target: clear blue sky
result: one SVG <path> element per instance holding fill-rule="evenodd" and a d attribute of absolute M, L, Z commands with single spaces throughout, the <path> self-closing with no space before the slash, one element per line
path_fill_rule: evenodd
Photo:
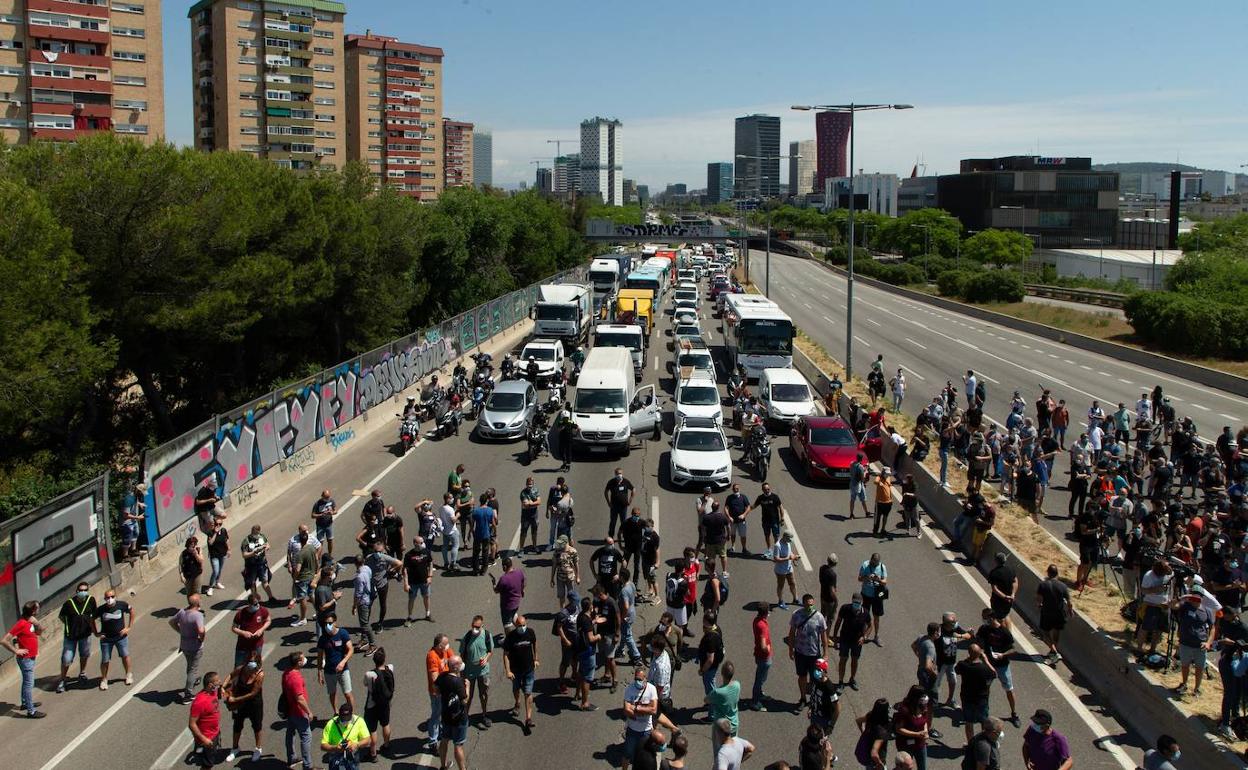
<path fill-rule="evenodd" d="M 859 116 L 856 166 L 904 174 L 920 159 L 930 173 L 950 172 L 960 158 L 1006 154 L 1091 155 L 1094 161 L 1175 161 L 1231 170 L 1248 161 L 1248 105 L 1243 98 L 1245 3 L 1241 0 L 1210 0 L 1176 5 L 1155 0 L 1023 3 L 960 0 L 950 3 L 880 1 L 759 3 L 742 0 L 640 0 L 630 3 L 589 0 L 348 0 L 347 32 L 372 31 L 445 49 L 445 115 L 494 129 L 495 183 L 511 184 L 534 177 L 531 160 L 555 154 L 544 138 L 579 138 L 578 121 L 597 114 L 622 119 L 625 175 L 653 187 L 684 181 L 692 188 L 705 186 L 705 163 L 732 158 L 733 117 L 758 111 L 781 115 L 784 142 L 814 137 L 813 116 L 788 110 L 793 102 L 913 102 L 915 111 Z M 171 141 L 188 144 L 191 133 L 189 29 L 185 2 L 165 5 L 167 128 Z"/>

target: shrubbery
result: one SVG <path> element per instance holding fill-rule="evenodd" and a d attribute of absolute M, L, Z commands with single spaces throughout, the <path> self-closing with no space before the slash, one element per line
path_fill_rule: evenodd
<path fill-rule="evenodd" d="M 965 293 L 965 287 L 968 280 L 976 275 L 976 272 L 969 270 L 947 270 L 937 275 L 936 283 L 939 294 L 948 297 L 963 297 Z"/>
<path fill-rule="evenodd" d="M 967 301 L 979 303 L 990 302 L 1021 302 L 1026 294 L 1021 277 L 1017 272 L 1002 270 L 993 270 L 974 274 L 963 284 L 963 296 Z"/>
<path fill-rule="evenodd" d="M 1241 306 L 1222 303 L 1172 292 L 1143 292 L 1130 296 L 1124 308 L 1127 318 L 1141 338 L 1166 350 L 1192 355 L 1238 359 L 1248 358 L 1248 310 Z"/>

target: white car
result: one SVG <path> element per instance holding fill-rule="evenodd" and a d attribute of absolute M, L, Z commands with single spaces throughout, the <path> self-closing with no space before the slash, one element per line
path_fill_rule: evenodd
<path fill-rule="evenodd" d="M 693 483 L 703 486 L 728 487 L 731 483 L 732 463 L 727 440 L 719 423 L 711 418 L 689 417 L 677 423 L 671 441 L 671 450 L 669 454 L 669 478 L 674 485 L 683 486 Z"/>
<path fill-rule="evenodd" d="M 530 357 L 534 360 L 538 368 L 538 382 L 547 382 L 556 370 L 563 367 L 564 359 L 562 342 L 552 339 L 539 338 L 526 343 L 520 354 L 518 362 L 518 369 L 521 375 L 527 377 Z"/>
<path fill-rule="evenodd" d="M 710 351 L 704 346 L 698 347 L 691 341 L 675 348 L 672 366 L 673 374 L 679 379 L 685 379 L 695 376 L 698 372 L 714 382 L 716 375 L 714 361 Z"/>
<path fill-rule="evenodd" d="M 816 414 L 816 407 L 812 390 L 803 376 L 796 369 L 786 368 L 768 368 L 761 371 L 757 393 L 760 413 L 767 420 L 790 425 L 796 422 L 799 418 Z"/>
<path fill-rule="evenodd" d="M 687 417 L 702 417 L 722 421 L 720 393 L 715 381 L 700 374 L 679 382 L 675 390 L 675 421 L 678 424 Z"/>
<path fill-rule="evenodd" d="M 701 328 L 700 319 L 697 312 L 688 308 L 683 307 L 677 309 L 673 316 L 673 322 L 674 326 L 691 325 Z"/>

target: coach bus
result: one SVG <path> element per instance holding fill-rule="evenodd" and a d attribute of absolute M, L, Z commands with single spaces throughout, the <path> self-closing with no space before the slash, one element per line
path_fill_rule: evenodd
<path fill-rule="evenodd" d="M 793 361 L 793 342 L 796 332 L 791 318 L 774 303 L 759 295 L 735 294 L 729 296 L 725 302 L 723 317 L 723 333 L 729 364 L 733 369 L 743 365 L 748 379 L 756 379 L 765 368 L 791 368 Z"/>

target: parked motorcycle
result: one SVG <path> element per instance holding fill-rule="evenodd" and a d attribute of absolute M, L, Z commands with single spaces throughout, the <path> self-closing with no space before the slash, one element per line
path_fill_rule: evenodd
<path fill-rule="evenodd" d="M 495 380 L 493 375 L 492 356 L 488 353 L 481 352 L 470 357 L 476 366 L 471 381 L 472 387 L 482 387 L 487 393 L 493 390 L 495 384 Z"/>
<path fill-rule="evenodd" d="M 534 419 L 531 423 L 526 433 L 526 443 L 527 447 L 523 464 L 528 465 L 545 453 L 549 453 L 548 436 L 548 429 L 544 421 Z"/>
<path fill-rule="evenodd" d="M 744 460 L 754 466 L 757 478 L 761 482 L 766 481 L 772 451 L 769 436 L 761 425 L 755 425 L 748 435 Z"/>
<path fill-rule="evenodd" d="M 399 440 L 404 454 L 414 446 L 419 436 L 419 422 L 413 415 L 405 418 L 401 415 L 397 414 L 395 416 L 400 418 L 401 422 L 398 434 Z"/>
<path fill-rule="evenodd" d="M 453 398 L 442 405 L 442 410 L 439 414 L 436 422 L 435 435 L 439 440 L 454 435 L 458 436 L 460 426 L 463 420 L 463 412 L 458 398 Z"/>

